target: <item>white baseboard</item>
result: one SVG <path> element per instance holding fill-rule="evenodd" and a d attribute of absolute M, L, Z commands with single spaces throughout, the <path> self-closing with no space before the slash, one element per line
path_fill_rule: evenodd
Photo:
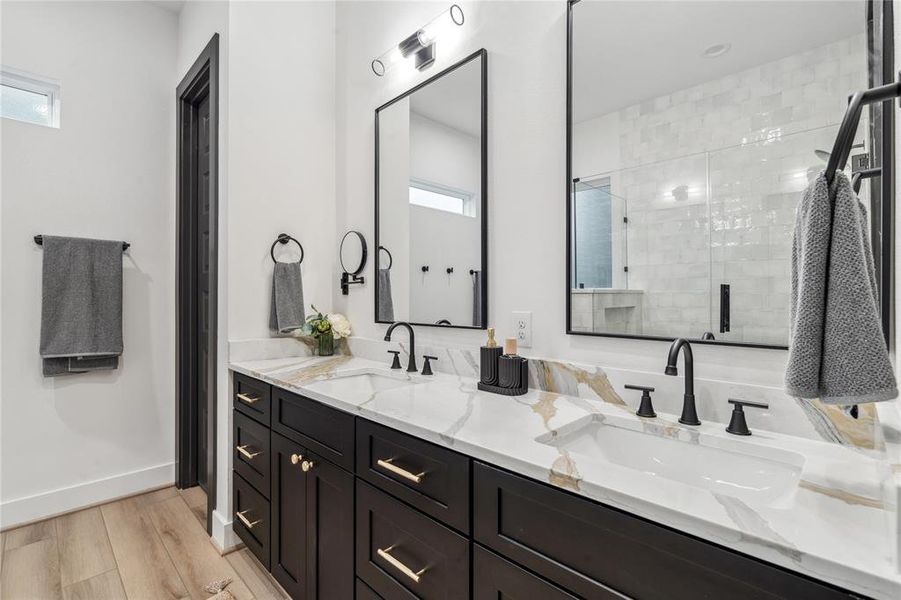
<path fill-rule="evenodd" d="M 167 463 L 139 470 L 25 497 L 6 501 L 0 504 L 0 529 L 4 530 L 20 524 L 24 524 L 90 506 L 99 504 L 167 485 L 174 485 L 175 463 Z"/>
<path fill-rule="evenodd" d="M 227 521 L 218 509 L 213 511 L 211 541 L 221 554 L 226 554 L 244 544 L 233 531 L 231 520 Z"/>

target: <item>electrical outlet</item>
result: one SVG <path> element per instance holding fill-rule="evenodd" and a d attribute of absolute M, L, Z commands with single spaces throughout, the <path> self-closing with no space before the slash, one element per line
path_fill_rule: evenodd
<path fill-rule="evenodd" d="M 519 347 L 528 348 L 532 347 L 532 313 L 528 311 L 515 311 L 512 313 L 513 319 L 513 328 L 517 342 Z"/>

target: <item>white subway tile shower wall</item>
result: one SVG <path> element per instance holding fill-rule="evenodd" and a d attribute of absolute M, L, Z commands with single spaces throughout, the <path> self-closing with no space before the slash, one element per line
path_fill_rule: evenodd
<path fill-rule="evenodd" d="M 611 174 L 609 161 L 575 160 L 585 171 L 572 173 L 575 178 L 601 174 L 612 176 L 613 193 L 625 196 L 629 221 L 628 240 L 629 289 L 644 291 L 640 321 L 644 333 L 697 336 L 711 329 L 719 339 L 781 345 L 788 341 L 788 263 L 795 206 L 808 182 L 825 164 L 813 154 L 814 149 L 830 150 L 850 92 L 867 86 L 866 37 L 862 34 L 644 102 L 574 126 L 575 131 L 591 129 L 610 132 L 597 143 L 618 144 L 619 163 Z M 719 334 L 719 283 L 731 285 L 731 332 Z M 588 323 L 586 314 L 573 315 L 574 330 L 583 330 Z M 858 129 L 859 142 L 867 128 L 865 117 Z M 611 157 L 609 147 L 595 155 Z"/>

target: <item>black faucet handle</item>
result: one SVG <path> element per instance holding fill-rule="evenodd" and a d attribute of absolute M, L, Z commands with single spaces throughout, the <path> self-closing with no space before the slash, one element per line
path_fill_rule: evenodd
<path fill-rule="evenodd" d="M 737 399 L 729 399 L 728 402 L 734 406 L 729 424 L 726 428 L 727 432 L 734 435 L 748 436 L 752 433 L 748 428 L 743 407 L 747 407 L 767 409 L 770 408 L 768 404 Z"/>
<path fill-rule="evenodd" d="M 653 408 L 652 402 L 651 393 L 655 391 L 654 387 L 641 386 L 630 384 L 626 384 L 623 388 L 631 390 L 637 390 L 642 392 L 640 404 L 639 408 L 635 414 L 640 417 L 653 418 L 657 416 Z"/>
<path fill-rule="evenodd" d="M 736 406 L 736 407 L 743 406 L 751 407 L 755 408 L 768 409 L 769 405 L 765 403 L 756 402 L 752 401 L 747 401 L 739 399 L 734 399 L 730 398 L 727 402 Z"/>
<path fill-rule="evenodd" d="M 394 355 L 392 362 L 391 369 L 401 369 L 401 365 L 399 359 L 400 351 L 392 350 L 388 350 L 387 352 Z"/>
<path fill-rule="evenodd" d="M 655 392 L 655 387 L 642 386 L 631 384 L 625 384 L 624 387 L 625 389 L 636 390 L 646 392 Z"/>
<path fill-rule="evenodd" d="M 423 367 L 422 371 L 422 375 L 433 375 L 433 370 L 432 372 L 430 361 L 433 360 L 438 360 L 437 356 L 423 355 L 424 361 L 425 361 Z"/>

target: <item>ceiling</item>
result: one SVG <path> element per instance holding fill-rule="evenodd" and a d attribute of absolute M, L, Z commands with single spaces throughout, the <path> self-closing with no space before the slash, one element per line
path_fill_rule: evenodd
<path fill-rule="evenodd" d="M 472 61 L 413 93 L 410 97 L 410 110 L 421 115 L 474 137 L 479 137 L 481 130 L 481 58 Z"/>
<path fill-rule="evenodd" d="M 578 122 L 609 113 L 615 110 L 803 51 L 818 47 L 865 31 L 865 1 L 779 0 L 685 1 L 681 0 L 623 1 L 583 0 L 573 7 L 573 121 Z M 731 50 L 718 58 L 708 58 L 701 55 L 710 45 L 731 43 Z"/>

